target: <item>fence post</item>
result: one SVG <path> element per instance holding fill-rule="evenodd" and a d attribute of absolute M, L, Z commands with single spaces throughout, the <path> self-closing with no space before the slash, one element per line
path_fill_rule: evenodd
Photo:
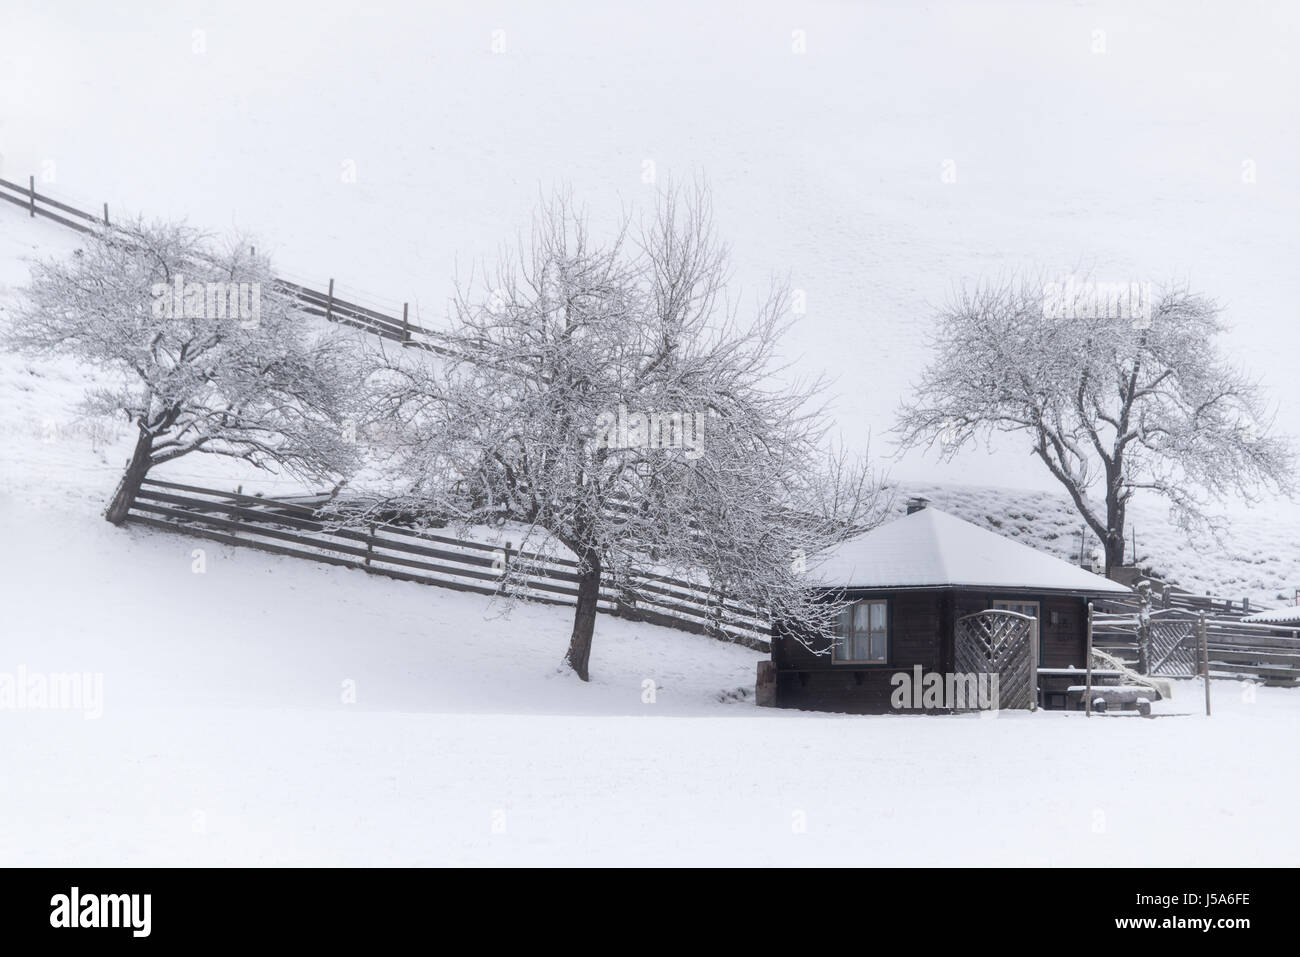
<path fill-rule="evenodd" d="M 411 341 L 411 335 L 409 327 L 408 315 L 409 303 L 403 303 L 402 326 L 402 340 L 404 344 Z"/>
<path fill-rule="evenodd" d="M 110 225 L 108 206 L 106 202 L 103 205 L 103 219 L 105 227 Z"/>
<path fill-rule="evenodd" d="M 328 285 L 328 291 L 326 311 L 326 315 L 325 317 L 327 321 L 333 321 L 332 314 L 332 306 L 334 295 L 334 279 L 330 278 Z"/>
<path fill-rule="evenodd" d="M 502 565 L 499 576 L 497 590 L 498 594 L 504 592 L 506 580 L 509 572 L 509 565 L 510 553 L 513 546 L 512 541 L 507 540 L 502 555 Z"/>
<path fill-rule="evenodd" d="M 704 633 L 715 637 L 723 634 L 723 626 L 724 610 L 722 604 L 725 600 L 725 594 L 723 586 L 710 581 L 709 587 L 705 595 Z"/>
<path fill-rule="evenodd" d="M 1200 647 L 1202 660 L 1203 678 L 1205 686 L 1205 699 L 1206 715 L 1211 716 L 1211 699 L 1206 618 L 1203 612 L 1199 617 L 1199 629 Z"/>
<path fill-rule="evenodd" d="M 369 567 L 371 563 L 371 557 L 373 553 L 374 545 L 374 538 L 376 530 L 376 526 L 373 522 L 369 524 L 369 531 L 366 544 L 366 555 L 364 559 L 365 566 Z"/>
<path fill-rule="evenodd" d="M 640 613 L 637 608 L 636 593 L 625 584 L 617 584 L 614 600 L 614 616 L 631 620 L 640 620 Z"/>
<path fill-rule="evenodd" d="M 1089 601 L 1088 606 L 1088 611 L 1086 635 L 1086 669 L 1085 692 L 1085 715 L 1090 718 L 1092 707 L 1091 699 L 1092 679 L 1093 619 L 1094 607 L 1093 602 Z"/>
<path fill-rule="evenodd" d="M 230 514 L 230 519 L 234 527 L 230 531 L 232 537 L 238 537 L 238 532 L 242 517 L 237 510 L 232 510 Z M 233 509 L 238 509 L 241 504 L 238 498 L 231 498 L 230 502 Z M 242 483 L 236 487 L 236 496 L 242 495 Z"/>
<path fill-rule="evenodd" d="M 1143 581 L 1138 584 L 1139 607 L 1137 636 L 1138 642 L 1138 669 L 1141 674 L 1150 674 L 1151 602 L 1151 591 L 1150 582 Z"/>
<path fill-rule="evenodd" d="M 36 195 L 34 185 L 34 175 L 29 175 L 29 217 L 33 219 L 36 215 L 35 199 Z"/>

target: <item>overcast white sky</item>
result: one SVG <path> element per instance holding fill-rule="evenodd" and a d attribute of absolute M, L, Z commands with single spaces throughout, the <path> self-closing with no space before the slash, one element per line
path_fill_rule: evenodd
<path fill-rule="evenodd" d="M 1295 376 L 1300 241 L 1300 4 L 1274 3 L 574 3 L 77 3 L 7 1 L 0 41 L 0 176 L 52 175 L 50 194 L 219 228 L 250 228 L 290 275 L 418 305 L 422 322 L 438 321 L 455 272 L 487 258 L 525 222 L 539 190 L 568 182 L 601 222 L 650 198 L 647 163 L 662 177 L 708 176 L 741 287 L 754 294 L 776 273 L 806 293 L 808 310 L 791 348 L 804 371 L 825 370 L 838 379 L 837 423 L 851 444 L 882 433 L 925 359 L 921 343 L 933 308 L 955 283 L 1035 265 L 1058 271 L 1088 262 L 1101 279 L 1185 280 L 1224 301 L 1238 332 L 1227 347 L 1264 379 L 1288 424 L 1300 409 L 1300 376 Z M 1050 488 L 1052 482 L 1016 444 L 997 459 L 976 451 L 948 468 L 920 455 L 890 465 L 897 477 Z M 343 163 L 351 161 L 358 181 L 342 182 Z M 1242 182 L 1244 162 L 1254 163 L 1255 182 Z M 942 181 L 949 160 L 957 182 Z"/>

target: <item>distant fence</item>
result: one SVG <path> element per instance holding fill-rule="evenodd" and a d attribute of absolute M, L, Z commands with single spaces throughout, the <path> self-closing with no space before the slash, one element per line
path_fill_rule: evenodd
<path fill-rule="evenodd" d="M 342 324 L 361 329 L 385 339 L 400 342 L 404 345 L 444 354 L 450 354 L 442 335 L 436 331 L 409 322 L 409 304 L 404 303 L 401 316 L 392 315 L 334 296 L 334 280 L 329 280 L 327 290 L 321 291 L 283 279 L 275 279 L 277 288 L 298 302 L 305 312 Z M 105 228 L 113 229 L 106 203 L 101 216 L 91 214 L 37 192 L 33 176 L 26 187 L 0 177 L 0 199 L 27 210 L 31 217 L 40 216 L 82 233 L 89 233 Z"/>
<path fill-rule="evenodd" d="M 129 514 L 130 522 L 273 553 L 357 569 L 387 577 L 487 595 L 503 594 L 512 561 L 527 571 L 508 580 L 517 583 L 513 593 L 533 601 L 570 606 L 576 603 L 579 564 L 573 560 L 522 552 L 512 547 L 473 541 L 387 524 L 350 525 L 331 516 L 327 508 L 316 502 L 269 499 L 146 478 Z M 646 571 L 621 587 L 610 581 L 602 585 L 598 608 L 607 614 L 702 634 L 762 651 L 769 651 L 769 621 L 760 610 L 729 600 L 706 586 Z"/>
<path fill-rule="evenodd" d="M 1300 629 L 1243 622 L 1238 618 L 1205 612 L 1207 649 L 1211 677 L 1232 678 L 1254 677 L 1276 685 L 1293 686 L 1300 683 Z M 1198 674 L 1200 669 L 1188 667 L 1200 662 L 1200 649 L 1188 643 L 1200 641 L 1196 627 L 1200 614 L 1182 608 L 1154 609 L 1151 614 L 1150 669 L 1152 673 L 1172 676 Z M 1095 612 L 1093 618 L 1093 646 L 1116 656 L 1131 666 L 1139 665 L 1139 620 L 1137 611 L 1116 612 Z"/>
<path fill-rule="evenodd" d="M 1202 595 L 1193 593 L 1151 575 L 1144 575 L 1137 569 L 1125 566 L 1111 576 L 1119 583 L 1132 588 L 1142 581 L 1150 582 L 1153 609 L 1178 609 L 1215 614 L 1244 616 L 1252 612 L 1250 598 L 1231 598 L 1206 594 Z M 1107 599 L 1108 603 L 1137 607 L 1140 601 L 1135 593 L 1119 600 Z"/>

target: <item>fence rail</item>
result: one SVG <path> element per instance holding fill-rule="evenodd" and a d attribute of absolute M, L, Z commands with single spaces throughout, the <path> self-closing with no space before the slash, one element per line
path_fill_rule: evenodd
<path fill-rule="evenodd" d="M 325 291 L 277 277 L 276 287 L 296 301 L 305 312 L 328 320 L 360 329 L 385 339 L 444 355 L 453 353 L 440 332 L 409 322 L 409 307 L 404 303 L 402 316 L 392 315 L 334 296 L 332 279 Z M 0 177 L 0 199 L 27 210 L 32 217 L 40 216 L 82 233 L 90 233 L 103 228 L 113 229 L 105 203 L 103 216 L 96 216 L 36 191 L 33 177 L 26 187 Z"/>
<path fill-rule="evenodd" d="M 1153 607 L 1165 609 L 1179 609 L 1210 614 L 1237 615 L 1242 616 L 1261 609 L 1252 607 L 1248 597 L 1231 598 L 1209 594 L 1197 594 L 1148 574 L 1142 574 L 1136 569 L 1126 567 L 1117 570 L 1114 580 L 1133 589 L 1141 581 L 1149 582 Z M 1137 606 L 1139 599 L 1135 592 L 1130 598 L 1119 599 L 1119 604 Z"/>
<path fill-rule="evenodd" d="M 352 524 L 325 504 L 313 504 L 232 493 L 146 478 L 128 516 L 133 523 L 273 553 L 357 569 L 387 577 L 488 595 L 510 594 L 550 604 L 572 605 L 576 602 L 579 564 L 569 559 L 479 542 L 383 523 Z M 605 581 L 601 588 L 598 609 L 608 614 L 710 636 L 765 652 L 769 650 L 770 622 L 761 610 L 733 601 L 706 586 L 644 570 L 625 582 Z"/>

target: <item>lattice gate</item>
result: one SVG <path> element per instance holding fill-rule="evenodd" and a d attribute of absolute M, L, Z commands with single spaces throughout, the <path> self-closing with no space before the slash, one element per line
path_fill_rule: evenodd
<path fill-rule="evenodd" d="M 954 646 L 955 671 L 959 674 L 996 674 L 998 678 L 998 709 L 1037 709 L 1037 621 L 1033 617 L 1004 610 L 987 610 L 958 618 L 955 625 Z"/>
<path fill-rule="evenodd" d="M 1161 676 L 1184 677 L 1199 674 L 1196 630 L 1196 620 L 1188 618 L 1168 618 L 1160 621 L 1153 618 L 1150 625 L 1149 674 Z"/>

